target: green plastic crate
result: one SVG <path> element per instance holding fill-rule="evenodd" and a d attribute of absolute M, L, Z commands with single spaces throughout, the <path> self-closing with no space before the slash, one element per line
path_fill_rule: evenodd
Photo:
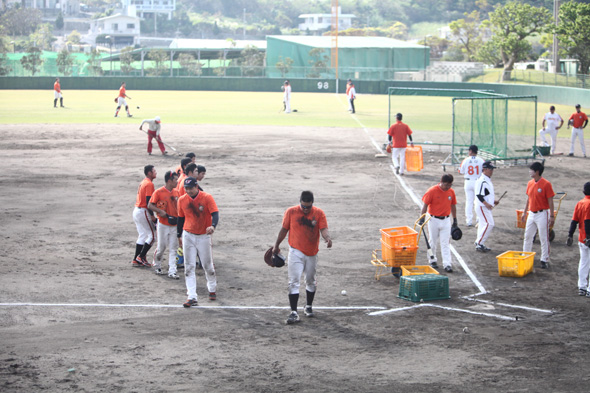
<path fill-rule="evenodd" d="M 435 274 L 426 274 L 422 275 L 402 276 L 400 280 L 399 294 L 397 297 L 415 302 L 443 299 L 449 299 L 449 282 L 447 276 Z"/>

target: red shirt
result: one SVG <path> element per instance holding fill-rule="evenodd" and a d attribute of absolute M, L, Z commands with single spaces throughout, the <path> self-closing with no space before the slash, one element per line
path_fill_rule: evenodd
<path fill-rule="evenodd" d="M 581 200 L 576 204 L 572 219 L 573 220 L 578 222 L 579 226 L 579 239 L 578 237 L 579 242 L 584 242 L 586 238 L 590 235 L 585 233 L 585 227 L 584 220 L 590 220 L 590 196 L 585 196 L 585 198 Z"/>
<path fill-rule="evenodd" d="M 135 206 L 141 208 L 147 208 L 146 197 L 151 197 L 154 191 L 154 186 L 152 180 L 146 177 L 142 181 L 139 186 L 137 194 L 136 202 Z"/>
<path fill-rule="evenodd" d="M 392 148 L 402 148 L 407 147 L 407 136 L 412 134 L 412 132 L 408 125 L 398 120 L 397 123 L 392 125 L 388 131 L 388 135 L 391 135 L 393 138 L 393 143 Z"/>
<path fill-rule="evenodd" d="M 120 90 L 119 91 L 119 97 L 125 98 L 126 94 L 126 90 L 125 87 L 121 86 Z"/>
<path fill-rule="evenodd" d="M 432 216 L 437 216 L 442 217 L 451 215 L 451 206 L 457 204 L 455 193 L 451 187 L 448 191 L 441 190 L 440 183 L 428 189 L 421 200 L 428 205 L 428 213 Z"/>
<path fill-rule="evenodd" d="M 218 212 L 217 206 L 212 196 L 202 191 L 201 190 L 194 199 L 187 194 L 180 197 L 178 201 L 178 217 L 185 217 L 185 221 L 183 229 L 193 234 L 200 235 L 206 234 L 206 229 L 212 225 L 212 213 Z"/>
<path fill-rule="evenodd" d="M 549 209 L 549 204 L 548 199 L 555 197 L 555 192 L 553 191 L 551 183 L 544 178 L 541 177 L 536 183 L 534 179 L 532 179 L 528 182 L 527 187 L 526 193 L 529 199 L 529 211 L 535 212 L 536 211 Z"/>
<path fill-rule="evenodd" d="M 177 209 L 178 193 L 176 189 L 170 191 L 164 186 L 154 192 L 150 199 L 150 203 L 153 203 L 157 207 L 165 211 L 167 215 L 177 217 Z M 171 226 L 167 218 L 158 216 L 158 220 L 165 225 Z"/>
<path fill-rule="evenodd" d="M 576 128 L 582 128 L 584 122 L 588 120 L 588 118 L 584 112 L 576 112 L 570 116 L 570 120 L 573 119 L 573 127 Z"/>
<path fill-rule="evenodd" d="M 290 246 L 300 251 L 307 256 L 313 256 L 317 254 L 319 250 L 320 230 L 327 228 L 327 220 L 324 212 L 320 209 L 314 206 L 306 215 L 299 205 L 288 208 L 285 212 L 282 224 L 283 228 L 289 231 L 289 236 L 288 241 Z"/>
<path fill-rule="evenodd" d="M 60 83 L 56 81 L 54 84 L 54 90 L 58 93 L 60 93 L 61 92 L 60 87 Z"/>

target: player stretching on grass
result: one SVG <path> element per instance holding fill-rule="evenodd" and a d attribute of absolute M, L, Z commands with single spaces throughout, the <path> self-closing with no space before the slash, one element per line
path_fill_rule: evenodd
<path fill-rule="evenodd" d="M 312 305 L 316 290 L 316 270 L 318 257 L 320 234 L 327 244 L 328 249 L 332 247 L 332 241 L 328 229 L 327 220 L 324 212 L 320 209 L 313 206 L 314 198 L 312 191 L 302 191 L 300 198 L 300 204 L 287 209 L 283 218 L 282 226 L 273 249 L 273 255 L 280 254 L 280 244 L 289 232 L 288 276 L 289 280 L 289 299 L 291 312 L 285 324 L 293 324 L 301 321 L 297 312 L 297 307 L 299 296 L 301 275 L 305 274 L 306 290 L 306 305 L 304 312 L 307 317 L 313 317 Z"/>
<path fill-rule="evenodd" d="M 125 106 L 125 109 L 127 113 L 127 117 L 132 117 L 132 116 L 129 111 L 129 107 L 126 102 L 126 98 L 132 99 L 127 95 L 126 94 L 126 83 L 124 82 L 123 81 L 119 90 L 119 94 L 116 100 L 116 101 L 118 105 L 114 117 L 118 117 L 119 109 L 120 111 L 121 106 Z"/>

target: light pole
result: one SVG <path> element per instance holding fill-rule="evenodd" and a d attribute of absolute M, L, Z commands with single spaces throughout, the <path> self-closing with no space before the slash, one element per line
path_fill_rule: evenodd
<path fill-rule="evenodd" d="M 110 68 L 110 73 L 112 77 L 112 70 L 113 72 L 112 65 L 112 37 L 109 35 L 108 35 L 104 38 L 109 40 L 109 44 L 110 52 L 109 50 Z"/>
<path fill-rule="evenodd" d="M 15 52 L 15 41 L 11 41 L 11 43 L 13 50 L 13 55 Z"/>
<path fill-rule="evenodd" d="M 426 62 L 427 64 L 427 47 L 428 49 L 427 43 L 427 39 L 431 37 L 431 35 L 426 35 L 424 39 L 424 79 L 422 80 L 426 81 L 426 77 L 427 67 Z"/>

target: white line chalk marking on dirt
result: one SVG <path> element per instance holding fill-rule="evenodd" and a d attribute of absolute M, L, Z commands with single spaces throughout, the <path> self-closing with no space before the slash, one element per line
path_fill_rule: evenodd
<path fill-rule="evenodd" d="M 370 316 L 382 315 L 400 311 L 404 311 L 416 308 L 426 307 L 430 307 L 443 309 L 449 311 L 454 311 L 483 316 L 496 318 L 498 319 L 514 321 L 517 318 L 498 314 L 487 313 L 483 312 L 479 312 L 458 308 L 449 307 L 432 304 L 421 304 L 413 306 L 394 309 L 385 310 L 381 311 L 377 311 L 369 313 Z"/>
<path fill-rule="evenodd" d="M 474 297 L 468 296 L 464 296 L 461 298 L 468 300 L 492 305 L 499 306 L 514 308 L 532 311 L 537 311 L 537 312 L 553 314 L 555 312 L 552 310 L 543 309 L 532 307 L 515 305 L 503 303 L 499 303 L 485 300 L 477 299 L 472 298 Z"/>
<path fill-rule="evenodd" d="M 73 303 L 58 303 L 54 304 L 50 303 L 0 303 L 0 307 L 20 307 L 24 306 L 39 307 L 73 307 L 116 308 L 184 308 L 184 305 L 161 305 L 139 304 L 95 304 Z M 279 310 L 290 310 L 290 307 L 286 306 L 204 306 L 195 306 L 190 308 L 215 309 L 241 309 L 248 310 L 253 309 L 270 310 L 274 309 Z M 325 307 L 319 306 L 314 306 L 314 309 L 319 310 L 383 310 L 387 307 L 373 306 L 366 307 L 360 306 Z"/>

